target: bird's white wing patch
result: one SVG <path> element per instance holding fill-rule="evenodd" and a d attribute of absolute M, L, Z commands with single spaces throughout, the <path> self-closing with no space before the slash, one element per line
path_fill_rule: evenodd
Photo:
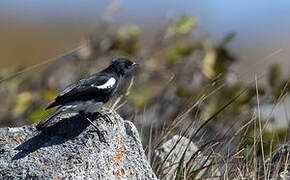
<path fill-rule="evenodd" d="M 116 82 L 116 81 L 113 77 L 109 79 L 105 84 L 97 86 L 93 85 L 92 86 L 97 88 L 100 89 L 105 89 L 113 87 Z"/>

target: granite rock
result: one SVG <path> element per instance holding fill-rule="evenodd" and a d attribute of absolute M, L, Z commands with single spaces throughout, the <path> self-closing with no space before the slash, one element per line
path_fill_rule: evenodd
<path fill-rule="evenodd" d="M 100 141 L 99 137 L 95 128 L 85 119 L 76 114 L 65 114 L 55 118 L 55 121 L 47 128 L 40 132 L 35 129 L 35 124 L 26 126 L 13 128 L 7 127 L 0 129 L 0 179 L 157 179 L 146 157 L 136 127 L 129 121 L 125 121 L 114 111 L 103 109 L 101 113 L 106 113 L 113 123 L 109 123 L 100 118 L 94 120 L 94 122 L 99 129 L 105 141 Z"/>

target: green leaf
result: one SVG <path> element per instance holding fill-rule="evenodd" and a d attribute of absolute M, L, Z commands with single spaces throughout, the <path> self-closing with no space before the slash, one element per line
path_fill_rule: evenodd
<path fill-rule="evenodd" d="M 179 60 L 185 56 L 189 54 L 190 54 L 191 50 L 190 48 L 181 43 L 177 43 L 174 47 L 170 49 L 167 55 L 168 60 L 170 64 L 171 64 Z"/>
<path fill-rule="evenodd" d="M 126 26 L 125 26 L 119 29 L 118 31 L 118 35 L 121 37 L 126 39 L 130 37 L 136 36 L 140 34 L 141 30 L 138 26 L 134 25 L 128 25 Z"/>
<path fill-rule="evenodd" d="M 216 75 L 215 68 L 214 68 L 216 63 L 217 55 L 215 50 L 213 49 L 209 49 L 205 51 L 207 52 L 206 53 L 205 56 L 203 60 L 203 64 L 202 69 L 203 74 L 209 78 L 211 78 L 215 76 Z"/>
<path fill-rule="evenodd" d="M 146 83 L 138 83 L 132 86 L 130 93 L 127 98 L 133 105 L 135 107 L 139 109 L 143 107 L 147 102 L 149 99 L 150 93 L 150 89 L 147 85 L 146 87 Z"/>
<path fill-rule="evenodd" d="M 35 123 L 40 121 L 47 116 L 57 108 L 53 108 L 46 110 L 43 108 L 39 108 L 41 109 L 38 109 L 34 111 L 28 115 L 28 122 L 31 123 Z"/>
<path fill-rule="evenodd" d="M 184 17 L 175 24 L 174 25 L 174 32 L 177 34 L 186 34 L 190 32 L 194 27 L 196 23 L 196 19 L 194 17 L 190 16 L 186 16 Z"/>
<path fill-rule="evenodd" d="M 23 113 L 26 109 L 32 100 L 32 94 L 29 92 L 23 92 L 17 95 L 17 101 L 14 107 L 13 112 L 14 115 L 19 115 Z"/>

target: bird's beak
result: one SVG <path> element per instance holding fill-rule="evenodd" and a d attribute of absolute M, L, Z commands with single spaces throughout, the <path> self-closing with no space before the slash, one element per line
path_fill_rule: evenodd
<path fill-rule="evenodd" d="M 140 65 L 139 64 L 134 62 L 133 63 L 129 68 L 129 69 L 126 70 L 127 73 L 132 71 L 132 70 L 136 68 L 136 66 Z"/>
<path fill-rule="evenodd" d="M 135 62 L 131 65 L 134 66 L 138 66 L 139 64 Z"/>
<path fill-rule="evenodd" d="M 134 62 L 131 67 L 133 68 L 131 69 L 133 69 L 139 65 L 138 63 Z"/>

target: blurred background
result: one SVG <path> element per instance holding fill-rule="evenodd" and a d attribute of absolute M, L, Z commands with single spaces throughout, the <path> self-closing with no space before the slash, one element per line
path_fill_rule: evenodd
<path fill-rule="evenodd" d="M 261 64 L 252 71 L 265 69 L 270 64 L 276 62 L 283 62 L 285 70 L 289 70 L 290 62 L 287 58 L 289 57 L 289 46 L 290 38 L 288 35 L 290 24 L 289 20 L 290 14 L 288 9 L 290 2 L 280 0 L 273 2 L 264 2 L 260 0 L 253 2 L 249 0 L 243 1 L 232 1 L 228 0 L 216 1 L 175 1 L 171 0 L 167 1 L 163 0 L 156 2 L 138 2 L 130 0 L 128 1 L 116 1 L 121 7 L 116 15 L 112 20 L 116 26 L 127 24 L 134 24 L 139 26 L 142 30 L 141 39 L 145 44 L 149 44 L 158 30 L 165 26 L 170 18 L 185 15 L 192 15 L 196 17 L 198 36 L 208 35 L 213 42 L 219 42 L 227 33 L 236 32 L 237 36 L 231 43 L 229 49 L 237 55 L 241 59 L 240 64 L 240 71 L 248 68 L 248 64 L 262 59 L 279 50 L 283 51 L 272 56 L 270 62 Z M 107 0 L 101 2 L 88 0 L 80 1 L 68 1 L 64 0 L 58 1 L 54 0 L 48 1 L 33 0 L 28 2 L 23 2 L 2 0 L 0 8 L 0 37 L 1 43 L 0 66 L 5 68 L 14 65 L 31 65 L 56 56 L 78 46 L 79 42 L 82 37 L 95 31 L 98 26 L 100 26 L 100 21 L 108 15 L 107 11 L 112 2 Z"/>
<path fill-rule="evenodd" d="M 290 20 L 290 2 L 281 0 L 267 2 L 259 0 L 254 2 L 249 0 L 239 1 L 222 0 L 218 1 L 209 0 L 205 1 L 168 0 L 152 1 L 98 1 L 88 0 L 78 1 L 58 0 L 42 1 L 38 0 L 22 1 L 0 0 L 0 90 L 1 97 L 0 108 L 0 126 L 17 126 L 38 122 L 49 113 L 43 110 L 47 103 L 51 100 L 66 86 L 103 68 L 114 58 L 122 56 L 136 60 L 141 64 L 140 68 L 127 78 L 116 98 L 108 105 L 115 108 L 123 117 L 133 121 L 139 129 L 145 149 L 153 167 L 157 167 L 153 152 L 174 135 L 179 134 L 187 137 L 200 146 L 207 143 L 214 144 L 218 138 L 224 139 L 212 148 L 218 153 L 224 148 L 229 152 L 237 152 L 243 149 L 245 159 L 253 159 L 252 154 L 259 133 L 258 122 L 262 123 L 263 137 L 265 150 L 257 147 L 257 153 L 261 160 L 262 155 L 270 156 L 272 150 L 289 140 L 290 112 L 289 84 L 290 70 Z M 164 174 L 156 169 L 157 173 L 161 178 Z"/>

